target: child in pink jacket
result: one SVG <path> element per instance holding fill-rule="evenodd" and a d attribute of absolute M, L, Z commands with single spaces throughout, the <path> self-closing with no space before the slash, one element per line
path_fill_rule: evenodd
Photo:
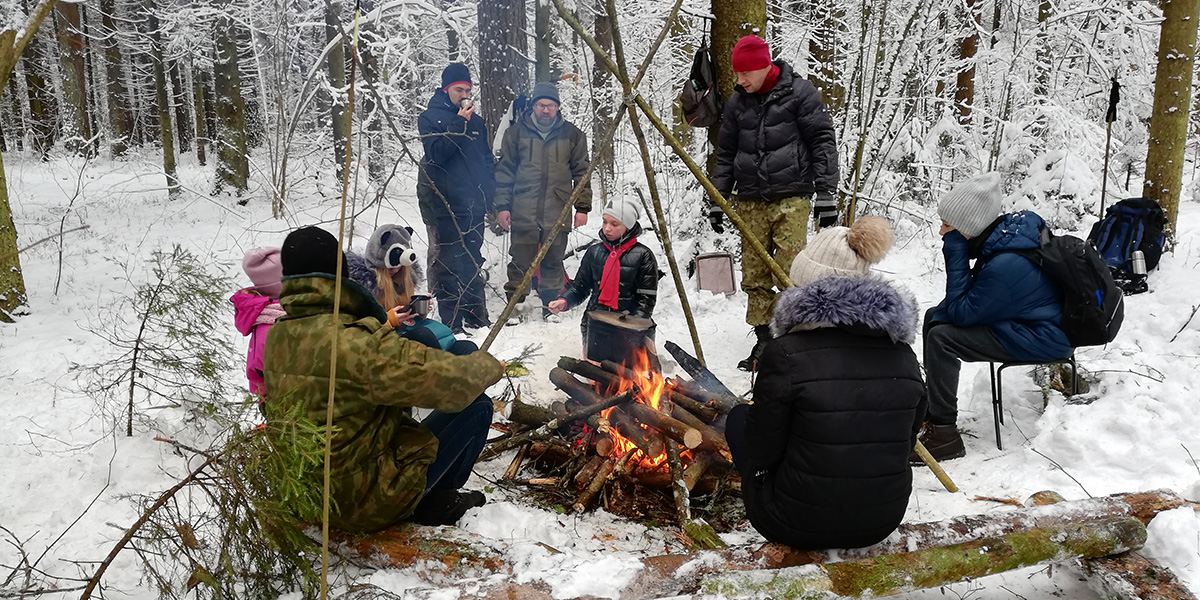
<path fill-rule="evenodd" d="M 281 289 L 282 269 L 280 259 L 280 248 L 255 248 L 247 253 L 241 266 L 255 286 L 239 290 L 230 299 L 235 308 L 235 326 L 240 333 L 250 336 L 246 370 L 250 391 L 258 396 L 260 407 L 265 399 L 265 383 L 263 373 L 263 351 L 268 330 L 275 321 L 285 313 L 278 300 Z"/>

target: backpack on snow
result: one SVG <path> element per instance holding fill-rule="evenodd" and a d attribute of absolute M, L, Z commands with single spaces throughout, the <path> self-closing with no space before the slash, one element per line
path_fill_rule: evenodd
<path fill-rule="evenodd" d="M 722 103 L 718 86 L 718 74 L 711 60 L 710 51 L 705 40 L 695 55 L 689 78 L 684 84 L 680 97 L 681 108 L 686 122 L 693 127 L 709 127 L 719 122 L 722 115 Z"/>
<path fill-rule="evenodd" d="M 1118 202 L 1107 209 L 1104 218 L 1093 226 L 1087 239 L 1095 245 L 1105 263 L 1113 270 L 1125 274 L 1132 274 L 1132 253 L 1137 250 L 1143 251 L 1147 271 L 1153 270 L 1159 262 L 1165 241 L 1164 231 L 1166 220 L 1164 212 L 1156 201 L 1146 198 L 1129 198 Z"/>
<path fill-rule="evenodd" d="M 1059 287 L 1063 302 L 1062 318 L 1059 325 L 1072 347 L 1103 345 L 1115 339 L 1123 321 L 1123 294 L 1096 248 L 1083 240 L 1070 235 L 1056 236 L 1043 226 L 1040 233 L 1040 246 L 1036 249 L 1013 251 L 1031 261 L 1045 272 Z"/>

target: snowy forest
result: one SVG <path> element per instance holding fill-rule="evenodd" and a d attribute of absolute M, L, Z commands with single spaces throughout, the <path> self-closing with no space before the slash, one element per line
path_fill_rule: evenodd
<path fill-rule="evenodd" d="M 893 593 L 902 598 L 1193 598 L 1200 589 L 1200 435 L 1194 427 L 1200 355 L 1200 82 L 1195 59 L 1200 0 L 359 0 L 354 3 L 301 0 L 0 0 L 0 396 L 7 411 L 0 433 L 0 598 L 69 597 L 188 598 L 449 598 L 864 597 Z M 742 253 L 737 231 L 713 232 L 708 219 L 717 129 L 689 126 L 678 101 L 698 51 L 710 55 L 723 99 L 737 92 L 729 52 L 751 33 L 818 89 L 834 126 L 839 160 L 838 223 L 876 215 L 890 222 L 897 241 L 876 271 L 913 293 L 923 312 L 946 295 L 937 201 L 960 182 L 982 172 L 999 172 L 1006 211 L 1033 210 L 1056 232 L 1083 238 L 1117 200 L 1154 199 L 1167 215 L 1166 250 L 1144 293 L 1125 297 L 1125 324 L 1114 342 L 1077 349 L 1079 390 L 1053 367 L 1029 365 L 1002 373 L 1005 418 L 994 412 L 992 370 L 986 362 L 963 365 L 959 408 L 968 455 L 941 465 L 946 474 L 913 466 L 913 492 L 901 530 L 875 548 L 805 553 L 770 544 L 748 523 L 736 485 L 700 471 L 682 493 L 663 468 L 661 489 L 641 490 L 630 509 L 612 489 L 592 495 L 530 455 L 538 442 L 515 446 L 519 410 L 547 422 L 566 391 L 551 371 L 581 357 L 577 309 L 558 320 L 499 323 L 522 309 L 503 290 L 510 241 L 490 214 L 483 244 L 486 304 L 497 326 L 465 333 L 510 368 L 487 393 L 496 401 L 495 436 L 466 486 L 488 497 L 453 527 L 412 526 L 370 537 L 321 530 L 321 491 L 265 483 L 323 462 L 319 444 L 271 449 L 245 376 L 246 339 L 235 329 L 229 295 L 248 285 L 241 260 L 252 247 L 281 246 L 289 231 L 315 224 L 357 252 L 382 223 L 409 225 L 420 257 L 428 241 L 416 198 L 423 144 L 416 124 L 448 63 L 465 63 L 495 153 L 518 100 L 538 82 L 556 83 L 563 117 L 586 134 L 595 207 L 614 197 L 640 203 L 645 242 L 659 259 L 657 342 L 673 342 L 702 362 L 738 402 L 752 399 L 753 375 L 734 366 L 752 346 L 745 293 L 701 290 L 693 261 L 710 252 Z M 844 583 L 848 566 L 958 544 L 1021 545 L 1003 535 L 1083 526 L 1112 545 L 1090 554 L 1063 550 L 970 570 Z M 569 232 L 568 248 L 583 249 L 600 227 L 599 209 L 587 225 Z M 662 352 L 662 376 L 694 377 L 687 361 Z M 589 474 L 618 481 L 622 467 L 598 461 Z M 573 275 L 582 251 L 564 262 Z"/>

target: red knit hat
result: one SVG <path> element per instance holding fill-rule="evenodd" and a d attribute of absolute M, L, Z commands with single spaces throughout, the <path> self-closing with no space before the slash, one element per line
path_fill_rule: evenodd
<path fill-rule="evenodd" d="M 731 59 L 732 67 L 734 72 L 744 72 L 760 70 L 772 65 L 769 45 L 761 38 L 755 35 L 749 35 L 740 39 L 733 49 Z"/>

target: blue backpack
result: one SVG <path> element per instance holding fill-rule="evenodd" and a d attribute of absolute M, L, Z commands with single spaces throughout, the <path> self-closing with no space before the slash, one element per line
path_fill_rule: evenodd
<path fill-rule="evenodd" d="M 1118 202 L 1108 208 L 1103 219 L 1094 225 L 1087 238 L 1096 248 L 1104 261 L 1118 278 L 1127 278 L 1133 274 L 1132 255 L 1135 250 L 1143 251 L 1147 271 L 1153 270 L 1159 262 L 1165 241 L 1164 229 L 1166 224 L 1165 214 L 1156 201 L 1146 198 L 1129 198 Z"/>

